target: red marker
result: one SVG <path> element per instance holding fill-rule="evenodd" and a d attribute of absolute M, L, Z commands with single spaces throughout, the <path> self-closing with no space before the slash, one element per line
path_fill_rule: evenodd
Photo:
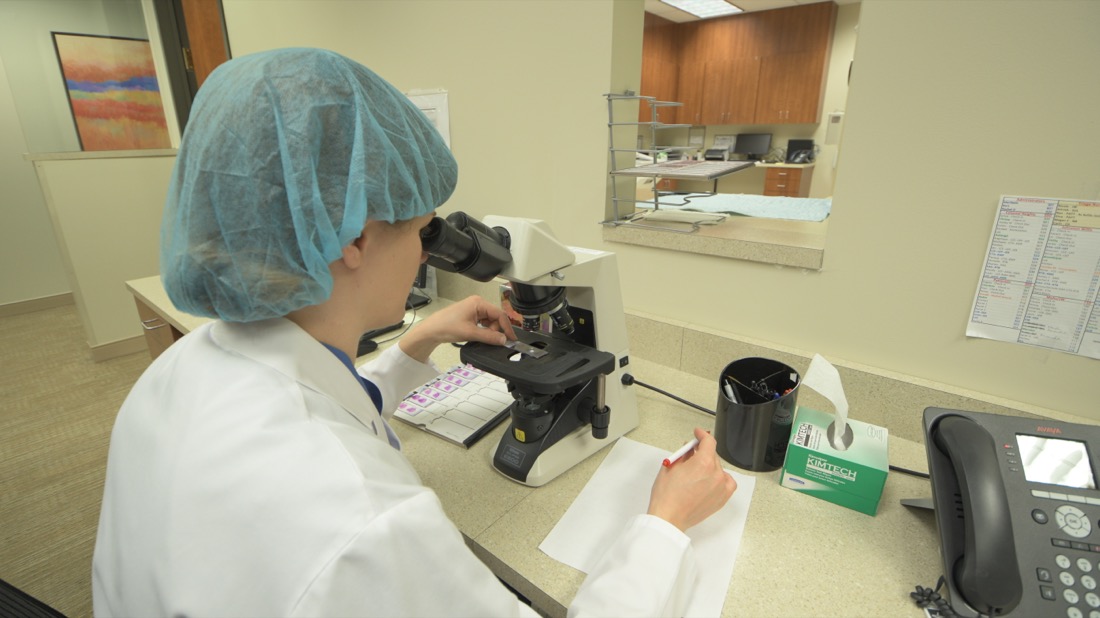
<path fill-rule="evenodd" d="M 663 467 L 669 467 L 697 447 L 699 443 L 698 437 L 693 439 L 693 440 L 684 445 L 668 457 L 663 460 Z"/>

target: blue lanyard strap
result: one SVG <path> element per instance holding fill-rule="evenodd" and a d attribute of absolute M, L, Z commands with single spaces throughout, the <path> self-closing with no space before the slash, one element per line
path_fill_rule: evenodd
<path fill-rule="evenodd" d="M 355 368 L 350 358 L 342 350 L 323 342 L 321 343 L 336 356 L 351 372 L 356 377 L 367 393 L 378 411 L 380 412 L 383 408 L 383 400 L 380 390 L 375 384 L 358 373 Z"/>

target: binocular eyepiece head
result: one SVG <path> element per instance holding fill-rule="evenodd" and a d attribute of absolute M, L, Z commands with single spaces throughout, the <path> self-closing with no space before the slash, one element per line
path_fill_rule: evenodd
<path fill-rule="evenodd" d="M 510 236 L 504 228 L 491 228 L 461 212 L 454 212 L 445 219 L 437 216 L 420 232 L 422 247 L 429 255 L 427 264 L 445 271 L 459 273 L 477 281 L 486 282 L 498 275 L 511 263 Z"/>
<path fill-rule="evenodd" d="M 480 282 L 488 282 L 502 272 L 513 261 L 510 250 L 511 236 L 503 227 L 490 227 L 462 212 L 454 212 L 445 218 L 434 217 L 420 234 L 423 249 L 429 254 L 428 264 L 443 271 L 458 273 Z M 557 331 L 567 334 L 574 332 L 574 322 L 569 311 L 564 288 L 556 286 L 536 286 L 513 281 L 512 307 L 524 318 L 523 329 L 534 331 L 539 329 L 541 314 L 549 314 Z"/>

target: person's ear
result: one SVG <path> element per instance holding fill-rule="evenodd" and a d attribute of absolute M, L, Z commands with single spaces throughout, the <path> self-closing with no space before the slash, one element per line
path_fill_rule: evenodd
<path fill-rule="evenodd" d="M 348 245 L 344 246 L 342 250 L 341 260 L 348 269 L 357 269 L 363 264 L 363 256 L 366 243 L 366 229 L 364 228 L 363 232 Z"/>

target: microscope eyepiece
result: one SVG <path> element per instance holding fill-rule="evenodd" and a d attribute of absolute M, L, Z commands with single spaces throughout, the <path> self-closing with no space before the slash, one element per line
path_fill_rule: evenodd
<path fill-rule="evenodd" d="M 434 217 L 420 233 L 422 247 L 429 255 L 443 259 L 452 264 L 458 264 L 466 261 L 477 251 L 473 238 L 451 225 L 445 220 L 439 217 Z"/>
<path fill-rule="evenodd" d="M 446 218 L 434 217 L 420 233 L 422 247 L 429 255 L 428 264 L 445 271 L 459 273 L 478 281 L 487 282 L 500 273 L 512 261 L 508 247 L 510 240 L 508 233 L 501 228 L 491 228 L 461 212 L 454 212 Z"/>

